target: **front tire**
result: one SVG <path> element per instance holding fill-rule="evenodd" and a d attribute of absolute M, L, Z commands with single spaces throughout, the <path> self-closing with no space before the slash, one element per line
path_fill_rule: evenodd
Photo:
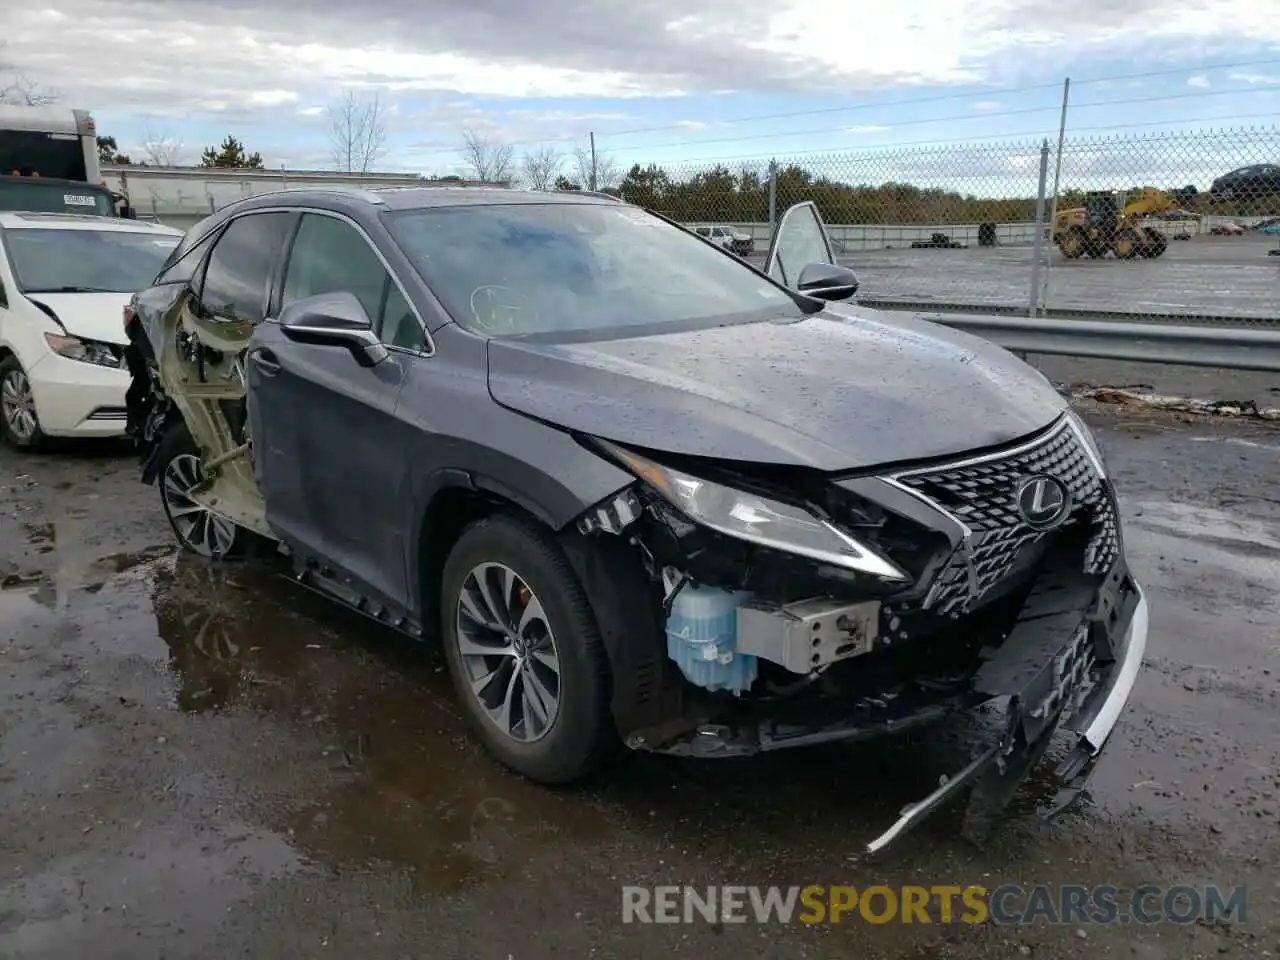
<path fill-rule="evenodd" d="M 45 437 L 39 423 L 29 379 L 16 357 L 11 355 L 0 361 L 0 434 L 11 445 L 20 450 L 34 451 L 43 445 Z"/>
<path fill-rule="evenodd" d="M 238 557 L 246 554 L 251 536 L 250 532 L 227 520 L 214 514 L 196 502 L 191 493 L 205 481 L 201 453 L 185 424 L 179 421 L 168 428 L 160 444 L 158 484 L 165 514 L 180 545 L 185 551 L 213 560 Z"/>
<path fill-rule="evenodd" d="M 554 540 L 532 524 L 513 517 L 497 516 L 477 521 L 464 531 L 445 562 L 441 587 L 441 634 L 452 679 L 471 725 L 495 758 L 516 772 L 543 784 L 560 784 L 577 780 L 596 770 L 616 736 L 609 709 L 609 664 L 592 610 L 570 563 Z"/>

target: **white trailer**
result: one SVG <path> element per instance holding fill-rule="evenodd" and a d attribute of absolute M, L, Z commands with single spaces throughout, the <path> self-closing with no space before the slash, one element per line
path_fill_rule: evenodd
<path fill-rule="evenodd" d="M 111 216 L 119 213 L 116 204 L 119 198 L 103 185 L 95 124 L 89 111 L 55 106 L 7 106 L 0 106 L 0 209 L 54 212 L 74 212 Z"/>

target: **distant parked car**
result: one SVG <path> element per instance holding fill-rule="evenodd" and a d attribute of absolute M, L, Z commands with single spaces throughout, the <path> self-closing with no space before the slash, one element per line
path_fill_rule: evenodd
<path fill-rule="evenodd" d="M 1224 222 L 1210 227 L 1209 234 L 1217 236 L 1241 236 L 1247 231 L 1241 226 L 1233 222 Z"/>
<path fill-rule="evenodd" d="M 0 435 L 19 448 L 37 447 L 46 436 L 98 437 L 123 435 L 127 423 L 126 394 L 131 379 L 123 360 L 126 341 L 121 312 L 135 291 L 147 287 L 183 233 L 170 227 L 97 215 L 32 212 L 0 212 Z"/>
<path fill-rule="evenodd" d="M 1264 196 L 1280 193 L 1280 164 L 1259 164 L 1233 170 L 1214 181 L 1211 187 L 1211 195 L 1217 199 L 1240 200 L 1255 199 Z"/>
<path fill-rule="evenodd" d="M 714 226 L 699 226 L 694 228 L 695 233 L 740 256 L 751 255 L 754 251 L 754 242 L 751 236 L 743 232 L 730 227 Z"/>

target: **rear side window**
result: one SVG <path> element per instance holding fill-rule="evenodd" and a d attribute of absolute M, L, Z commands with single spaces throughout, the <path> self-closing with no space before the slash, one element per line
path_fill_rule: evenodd
<path fill-rule="evenodd" d="M 293 221 L 293 214 L 285 212 L 270 212 L 244 215 L 233 220 L 217 239 L 207 264 L 199 293 L 201 307 L 207 314 L 231 321 L 258 323 L 264 319 L 268 297 L 269 282 Z"/>
<path fill-rule="evenodd" d="M 154 285 L 184 282 L 191 281 L 204 255 L 219 232 L 215 230 L 192 245 L 184 247 L 181 243 L 169 256 L 155 280 Z"/>

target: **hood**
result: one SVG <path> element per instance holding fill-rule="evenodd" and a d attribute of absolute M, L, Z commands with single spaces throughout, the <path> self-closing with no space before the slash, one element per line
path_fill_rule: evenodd
<path fill-rule="evenodd" d="M 43 305 L 53 312 L 69 334 L 83 338 L 121 345 L 128 343 L 122 325 L 122 308 L 130 302 L 130 293 L 37 293 L 26 295 L 28 300 Z"/>
<path fill-rule="evenodd" d="M 888 313 L 834 304 L 811 317 L 593 342 L 551 344 L 498 339 L 489 341 L 490 392 L 499 404 L 555 425 L 621 443 L 678 454 L 840 471 L 949 455 L 1017 440 L 1053 422 L 1067 404 L 1038 371 L 988 341 L 902 313 Z"/>

